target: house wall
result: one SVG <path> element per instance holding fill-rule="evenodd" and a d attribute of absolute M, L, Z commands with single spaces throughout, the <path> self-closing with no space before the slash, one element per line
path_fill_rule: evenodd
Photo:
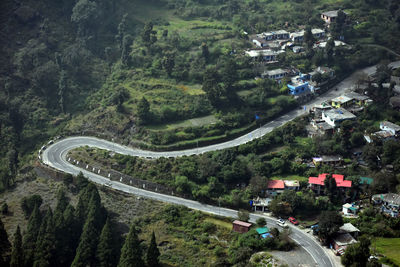
<path fill-rule="evenodd" d="M 293 95 L 299 95 L 307 91 L 309 91 L 308 83 L 304 83 L 304 84 L 298 86 L 294 86 L 289 84 L 287 85 L 290 91 L 290 94 Z"/>
<path fill-rule="evenodd" d="M 233 224 L 233 231 L 241 233 L 244 233 L 249 231 L 249 229 L 250 228 L 239 225 Z"/>

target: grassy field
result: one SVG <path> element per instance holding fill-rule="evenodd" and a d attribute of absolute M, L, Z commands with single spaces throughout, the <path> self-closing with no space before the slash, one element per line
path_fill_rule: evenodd
<path fill-rule="evenodd" d="M 180 121 L 173 123 L 172 123 L 153 125 L 146 126 L 147 129 L 152 130 L 158 131 L 163 130 L 171 130 L 183 127 L 195 127 L 207 125 L 216 123 L 218 121 L 215 117 L 214 115 L 207 115 L 209 116 L 205 116 L 186 120 Z"/>
<path fill-rule="evenodd" d="M 270 178 L 272 180 L 293 180 L 304 181 L 308 181 L 308 178 L 306 177 L 295 175 L 283 175 L 279 176 L 275 176 Z"/>
<path fill-rule="evenodd" d="M 228 229 L 232 229 L 232 225 L 231 223 L 226 221 L 227 220 L 221 220 L 216 218 L 210 217 L 206 217 L 204 221 L 213 223 L 214 224 L 217 226 L 218 226 Z"/>
<path fill-rule="evenodd" d="M 400 252 L 399 254 L 400 248 L 400 238 L 377 238 L 376 241 L 376 248 L 377 252 L 382 254 L 389 258 L 390 259 L 395 263 L 400 266 Z M 371 248 L 373 250 L 375 245 L 375 241 L 372 241 Z"/>

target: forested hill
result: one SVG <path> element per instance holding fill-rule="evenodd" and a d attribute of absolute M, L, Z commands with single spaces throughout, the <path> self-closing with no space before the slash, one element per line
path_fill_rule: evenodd
<path fill-rule="evenodd" d="M 201 87 L 206 67 L 214 70 L 211 78 L 221 79 L 228 92 L 243 88 L 247 90 L 245 80 L 254 80 L 254 73 L 248 68 L 249 62 L 238 53 L 251 45 L 242 35 L 244 30 L 253 33 L 282 28 L 293 31 L 306 24 L 323 27 L 319 12 L 341 8 L 350 14 L 356 25 L 344 34 L 352 41 L 377 43 L 393 49 L 399 49 L 399 32 L 400 10 L 397 0 L 378 1 L 368 0 L 349 1 L 293 0 L 282 1 L 274 0 L 231 1 L 221 0 L 196 0 L 192 1 L 176 0 L 131 1 L 125 0 L 108 1 L 104 0 L 40 0 L 2 0 L 0 4 L 0 40 L 1 44 L 0 65 L 0 190 L 8 187 L 12 182 L 18 170 L 32 159 L 34 150 L 39 148 L 49 137 L 60 134 L 104 132 L 110 136 L 128 136 L 134 134 L 140 139 L 141 129 L 137 123 L 139 116 L 144 121 L 157 123 L 179 119 L 187 119 L 217 113 L 217 105 L 205 97 Z M 255 116 L 252 109 L 234 113 L 238 101 L 235 93 L 227 95 L 232 115 L 225 118 L 232 129 L 236 127 L 236 121 L 242 126 Z M 288 108 L 293 103 L 282 97 L 270 100 Z M 370 63 L 364 55 L 360 55 L 353 66 Z M 140 99 L 145 94 L 151 96 L 150 104 Z M 171 140 L 155 140 L 160 137 L 155 134 L 153 139 L 160 143 Z M 279 88 L 274 88 L 273 97 L 280 94 Z M 179 133 L 191 136 L 197 133 Z M 237 114 L 246 114 L 245 119 Z M 301 61 L 300 66 L 308 65 Z"/>

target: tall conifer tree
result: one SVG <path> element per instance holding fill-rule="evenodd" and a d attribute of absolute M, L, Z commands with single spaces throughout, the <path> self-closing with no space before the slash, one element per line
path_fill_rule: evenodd
<path fill-rule="evenodd" d="M 0 266 L 6 266 L 8 265 L 10 249 L 11 249 L 11 245 L 8 238 L 8 235 L 4 227 L 4 225 L 1 219 L 0 220 Z"/>
<path fill-rule="evenodd" d="M 140 242 L 138 238 L 137 231 L 134 225 L 132 225 L 129 232 L 128 236 L 127 236 L 121 251 L 121 254 L 119 262 L 118 267 L 140 267 L 144 266 L 144 262 L 142 258 L 142 251 L 140 247 Z"/>
<path fill-rule="evenodd" d="M 148 267 L 155 267 L 159 266 L 159 261 L 158 259 L 160 255 L 160 253 L 156 243 L 155 234 L 153 230 L 151 240 L 149 246 L 147 250 L 146 258 L 146 262 Z"/>
<path fill-rule="evenodd" d="M 41 224 L 41 215 L 39 209 L 40 208 L 36 205 L 29 219 L 28 223 L 27 230 L 24 236 L 23 246 L 24 254 L 24 266 L 28 267 L 33 265 L 36 242 Z"/>
<path fill-rule="evenodd" d="M 19 267 L 24 266 L 24 253 L 22 247 L 22 237 L 19 225 L 18 224 L 17 229 L 14 235 L 14 239 L 11 256 L 10 267 Z"/>
<path fill-rule="evenodd" d="M 39 233 L 36 244 L 35 253 L 35 260 L 33 266 L 36 267 L 45 267 L 54 266 L 55 262 L 55 243 L 56 245 L 55 236 L 55 231 L 54 227 L 53 214 L 51 209 L 49 208 L 43 221 L 40 228 Z"/>
<path fill-rule="evenodd" d="M 116 245 L 114 241 L 112 227 L 111 228 L 111 223 L 109 218 L 107 218 L 106 222 L 103 227 L 99 240 L 99 242 L 96 255 L 99 266 L 104 267 L 111 267 L 116 265 L 116 259 L 117 261 L 116 254 L 117 256 L 116 249 Z"/>

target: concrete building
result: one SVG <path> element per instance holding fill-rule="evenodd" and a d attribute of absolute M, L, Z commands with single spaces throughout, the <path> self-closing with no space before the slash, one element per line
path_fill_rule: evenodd
<path fill-rule="evenodd" d="M 373 196 L 372 199 L 375 205 L 376 204 L 380 204 L 381 206 L 381 212 L 392 217 L 397 217 L 399 216 L 400 208 L 400 195 L 393 193 L 387 193 L 385 194 L 378 194 Z"/>
<path fill-rule="evenodd" d="M 284 180 L 285 189 L 298 191 L 300 188 L 300 184 L 298 180 Z"/>
<path fill-rule="evenodd" d="M 351 235 L 355 238 L 357 238 L 360 231 L 360 230 L 353 225 L 354 224 L 348 223 L 346 223 L 339 228 L 339 233 L 347 233 Z"/>
<path fill-rule="evenodd" d="M 256 59 L 258 58 L 264 61 L 269 62 L 276 61 L 278 55 L 284 52 L 285 51 L 275 51 L 268 49 L 253 49 L 255 50 L 251 50 L 245 51 L 245 54 L 250 57 Z"/>
<path fill-rule="evenodd" d="M 288 73 L 288 71 L 280 68 L 277 69 L 266 71 L 260 76 L 263 78 L 267 78 L 277 80 L 279 80 L 285 77 Z"/>
<path fill-rule="evenodd" d="M 353 204 L 347 203 L 343 205 L 342 206 L 342 211 L 345 216 L 353 215 L 357 215 L 358 211 L 359 211 L 359 207 Z"/>
<path fill-rule="evenodd" d="M 258 47 L 263 48 L 268 46 L 268 44 L 266 40 L 263 38 L 258 37 L 254 38 L 252 42 L 254 42 L 252 43 Z"/>
<path fill-rule="evenodd" d="M 268 211 L 268 206 L 272 199 L 268 198 L 263 198 L 257 197 L 251 201 L 251 205 L 254 211 L 262 211 L 260 212 Z"/>
<path fill-rule="evenodd" d="M 285 186 L 284 181 L 280 180 L 270 180 L 269 182 L 268 180 L 267 191 L 268 193 L 272 195 L 280 194 L 281 193 L 285 190 Z"/>
<path fill-rule="evenodd" d="M 322 112 L 322 118 L 325 122 L 334 127 L 338 127 L 340 124 L 342 122 L 346 120 L 352 120 L 356 119 L 356 116 L 343 108 L 336 108 L 338 109 L 333 109 L 325 111 Z"/>
<path fill-rule="evenodd" d="M 357 243 L 357 241 L 348 233 L 337 234 L 333 239 L 332 244 L 331 244 L 333 249 L 335 250 L 337 255 L 343 255 L 345 250 L 349 245 Z"/>
<path fill-rule="evenodd" d="M 324 155 L 320 157 L 313 157 L 313 159 L 312 159 L 315 166 L 322 165 L 337 166 L 341 166 L 343 163 L 343 158 L 340 156 L 328 156 Z"/>
<path fill-rule="evenodd" d="M 337 97 L 331 100 L 331 106 L 335 108 L 345 108 L 349 106 L 353 103 L 353 99 L 345 95 L 344 95 Z"/>
<path fill-rule="evenodd" d="M 325 21 L 325 23 L 329 24 L 333 22 L 337 19 L 339 10 L 335 10 L 331 11 L 323 12 L 321 15 L 321 19 Z M 345 12 L 344 14 L 346 14 Z"/>
<path fill-rule="evenodd" d="M 382 121 L 380 124 L 380 128 L 381 130 L 390 132 L 391 134 L 396 136 L 400 135 L 400 126 L 397 125 L 388 121 Z"/>

